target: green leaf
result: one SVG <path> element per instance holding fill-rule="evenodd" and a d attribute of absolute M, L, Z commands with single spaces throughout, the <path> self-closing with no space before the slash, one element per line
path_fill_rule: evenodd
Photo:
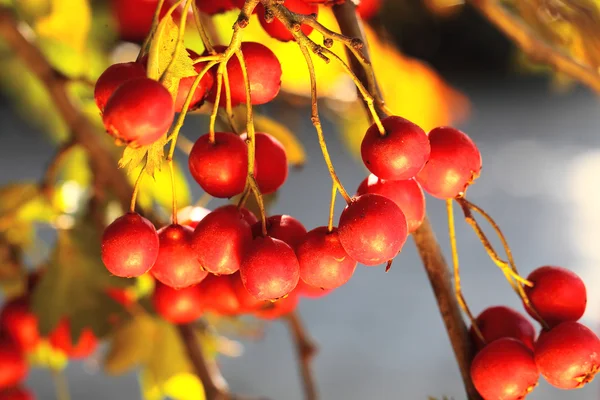
<path fill-rule="evenodd" d="M 158 328 L 156 319 L 146 314 L 139 314 L 129 321 L 117 328 L 110 338 L 110 347 L 106 355 L 104 362 L 104 368 L 107 373 L 113 375 L 121 375 L 138 366 L 147 363 L 152 353 L 152 349 L 156 344 L 154 341 Z"/>
<path fill-rule="evenodd" d="M 110 275 L 102 263 L 100 255 L 100 237 L 93 223 L 86 221 L 81 221 L 69 230 L 59 230 L 56 246 L 46 269 L 32 296 L 32 307 L 39 319 L 39 330 L 44 335 L 48 335 L 63 318 L 70 318 L 73 340 L 76 340 L 83 327 L 90 326 L 96 335 L 102 337 L 111 327 L 109 320 L 119 309 L 106 293 L 106 288 L 124 287 L 132 283 L 130 280 L 120 279 Z"/>
<path fill-rule="evenodd" d="M 157 171 L 160 171 L 164 161 L 164 147 L 167 141 L 167 137 L 165 134 L 163 137 L 153 144 L 137 148 L 130 146 L 126 147 L 122 157 L 119 161 L 119 168 L 126 168 L 128 174 L 130 174 L 136 170 L 139 166 L 145 164 L 146 168 L 145 173 L 153 177 L 154 177 Z"/>
<path fill-rule="evenodd" d="M 157 204 L 166 209 L 170 210 L 172 206 L 172 190 L 171 175 L 169 169 L 164 165 L 159 171 L 155 173 L 154 179 L 143 179 L 140 188 L 138 198 L 139 204 L 144 208 L 150 208 Z M 182 169 L 178 163 L 174 162 L 174 171 L 175 188 L 177 204 L 183 206 L 191 203 L 191 195 L 188 183 Z M 138 176 L 139 170 L 137 171 L 129 177 L 133 178 Z"/>

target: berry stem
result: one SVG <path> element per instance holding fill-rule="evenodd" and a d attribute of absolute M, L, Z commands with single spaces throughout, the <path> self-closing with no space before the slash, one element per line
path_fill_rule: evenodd
<path fill-rule="evenodd" d="M 173 66 L 183 46 L 183 39 L 184 37 L 187 19 L 187 13 L 190 7 L 192 0 L 186 0 L 185 3 L 180 20 L 177 41 L 172 57 L 169 63 L 163 72 L 159 80 L 162 83 L 170 70 Z M 176 7 L 179 7 L 183 0 L 180 0 L 175 4 L 169 10 L 169 17 Z"/>
<path fill-rule="evenodd" d="M 210 39 L 201 20 L 201 15 L 196 3 L 195 0 L 192 4 L 192 8 L 195 22 L 199 35 L 204 45 L 206 50 L 211 54 L 215 54 L 215 51 Z"/>
<path fill-rule="evenodd" d="M 305 393 L 305 400 L 314 400 L 318 399 L 317 387 L 313 376 L 311 364 L 313 357 L 317 351 L 316 347 L 310 338 L 302 322 L 298 313 L 294 311 L 285 316 L 290 332 L 293 338 L 296 349 L 301 374 Z"/>
<path fill-rule="evenodd" d="M 458 250 L 457 245 L 452 198 L 451 199 L 446 200 L 446 205 L 448 220 L 448 228 L 451 247 L 453 265 L 454 285 L 455 295 L 460 306 L 468 317 L 475 332 L 481 341 L 485 344 L 485 340 L 476 322 L 476 321 L 467 304 L 462 293 Z"/>
<path fill-rule="evenodd" d="M 334 181 L 332 184 L 332 190 L 330 206 L 329 214 L 328 227 L 328 231 L 331 232 L 333 231 L 334 220 L 335 204 L 336 197 L 338 189 L 337 185 Z"/>
<path fill-rule="evenodd" d="M 155 11 L 153 17 L 151 28 L 148 34 L 145 38 L 140 48 L 140 51 L 136 59 L 136 62 L 140 62 L 142 58 L 145 54 L 156 31 L 160 18 L 160 12 L 164 5 L 164 0 L 159 0 Z"/>
<path fill-rule="evenodd" d="M 68 386 L 68 382 L 65 375 L 63 371 L 53 368 L 52 367 L 51 372 L 53 381 L 55 388 L 56 396 L 57 400 L 70 400 L 71 397 Z"/>
<path fill-rule="evenodd" d="M 247 200 L 251 192 L 251 191 L 248 185 L 239 200 L 237 205 L 238 209 L 244 207 Z"/>
<path fill-rule="evenodd" d="M 225 63 L 222 62 L 219 66 L 217 70 L 217 81 L 215 101 L 213 107 L 210 117 L 209 128 L 209 142 L 214 145 L 215 142 L 215 126 L 218 113 L 221 96 L 222 87 L 223 83 L 223 72 Z"/>
<path fill-rule="evenodd" d="M 237 134 L 236 126 L 234 122 L 233 112 L 231 98 L 231 91 L 229 79 L 226 67 L 223 71 L 223 76 L 225 89 L 225 93 L 226 105 L 225 110 L 227 119 L 232 130 Z"/>
<path fill-rule="evenodd" d="M 131 199 L 130 212 L 135 212 L 135 210 L 137 198 L 143 177 L 145 175 L 146 165 L 146 163 L 142 169 L 141 169 L 137 179 L 133 188 L 133 191 Z"/>
<path fill-rule="evenodd" d="M 172 190 L 172 218 L 173 224 L 178 224 L 177 207 L 176 187 L 173 160 L 169 158 L 168 163 L 169 168 Z"/>

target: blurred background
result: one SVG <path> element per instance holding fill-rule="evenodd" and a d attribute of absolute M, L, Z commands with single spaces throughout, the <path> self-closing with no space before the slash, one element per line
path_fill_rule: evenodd
<path fill-rule="evenodd" d="M 470 135 L 481 149 L 484 167 L 480 179 L 469 189 L 468 198 L 489 212 L 502 227 L 523 276 L 541 265 L 559 265 L 573 270 L 585 280 L 588 290 L 588 308 L 583 322 L 600 334 L 600 258 L 600 134 L 600 107 L 596 93 L 530 62 L 494 27 L 470 6 L 442 0 L 388 0 L 371 20 L 369 34 L 386 38 L 373 45 L 375 69 L 381 71 L 383 90 L 393 110 L 429 129 L 442 124 L 454 124 Z M 411 239 L 387 273 L 381 268 L 359 267 L 349 283 L 320 300 L 302 299 L 298 309 L 319 350 L 313 365 L 323 400 L 397 399 L 464 398 L 462 382 L 429 283 Z M 35 91 L 37 87 L 17 78 L 21 73 L 9 50 L 1 46 L 3 92 L 0 96 L 1 139 L 0 154 L 0 184 L 39 180 L 56 149 L 56 143 L 66 131 L 48 112 L 52 105 Z M 270 211 L 274 214 L 292 214 L 310 229 L 326 222 L 331 183 L 310 120 L 305 93 L 306 85 L 290 77 L 281 100 L 259 110 L 262 114 L 288 126 L 307 152 L 305 166 L 292 170 Z M 232 336 L 244 345 L 240 357 L 219 357 L 222 371 L 235 392 L 281 400 L 303 399 L 294 350 L 284 323 L 265 322 L 264 336 L 258 340 Z M 364 123 L 346 78 L 322 73 L 324 126 L 334 164 L 348 191 L 353 191 L 367 174 L 356 153 Z M 458 236 L 464 294 L 475 314 L 492 305 L 507 305 L 521 311 L 521 305 L 468 226 L 458 218 Z M 106 376 L 101 367 L 104 347 L 88 360 L 68 364 L 67 375 L 72 399 L 140 399 L 140 385 L 135 371 L 119 377 Z M 581 390 L 568 392 L 553 389 L 544 382 L 528 399 L 562 399 L 587 400 L 600 398 L 598 380 Z M 444 202 L 428 197 L 428 213 L 446 255 L 449 251 Z M 45 369 L 32 369 L 26 384 L 41 399 L 55 399 L 52 377 Z M 109 36 L 117 32 L 107 4 L 96 3 L 99 22 L 91 28 L 96 42 L 102 32 Z M 188 118 L 182 134 L 192 141 L 207 130 L 207 117 L 198 112 Z M 195 201 L 203 194 L 183 167 L 189 186 L 189 199 Z M 112 60 L 127 58 L 136 47 L 121 46 L 109 55 Z M 103 39 L 100 47 L 115 46 L 114 39 Z M 59 58 L 69 53 L 61 49 L 54 53 Z M 51 241 L 52 234 L 42 232 L 41 237 Z M 176 155 L 185 166 L 185 154 Z M 343 205 L 338 201 L 337 216 Z M 222 204 L 214 200 L 209 207 Z"/>

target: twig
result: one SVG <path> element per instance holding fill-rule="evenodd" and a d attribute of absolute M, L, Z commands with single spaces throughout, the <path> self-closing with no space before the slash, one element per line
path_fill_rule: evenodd
<path fill-rule="evenodd" d="M 421 227 L 412 235 L 423 263 L 436 298 L 440 312 L 458 364 L 467 395 L 469 400 L 477 400 L 481 398 L 474 387 L 470 377 L 470 365 L 473 354 L 467 328 L 461 314 L 456 298 L 453 293 L 453 287 L 450 272 L 428 218 L 426 216 Z M 341 5 L 333 7 L 334 14 L 340 27 L 341 33 L 347 36 L 355 37 L 363 41 L 365 57 L 369 60 L 368 45 L 361 23 L 357 17 L 354 4 L 348 1 Z M 368 82 L 365 71 L 360 63 L 351 52 L 347 52 L 351 62 L 351 68 L 355 71 L 355 75 L 365 84 Z M 378 109 L 380 117 L 388 116 L 381 105 Z M 374 85 L 378 88 L 376 81 Z"/>
<path fill-rule="evenodd" d="M 522 51 L 529 55 L 533 60 L 550 65 L 555 69 L 587 85 L 593 89 L 600 92 L 600 74 L 593 69 L 585 65 L 580 63 L 542 40 L 530 29 L 523 23 L 513 16 L 496 0 L 469 0 L 469 3 L 475 8 L 510 39 L 518 45 Z"/>
<path fill-rule="evenodd" d="M 294 340 L 304 388 L 306 400 L 314 400 L 318 399 L 318 394 L 314 378 L 312 372 L 311 363 L 313 358 L 316 353 L 317 349 L 316 347 L 309 337 L 297 312 L 294 311 L 285 316 L 291 334 Z"/>

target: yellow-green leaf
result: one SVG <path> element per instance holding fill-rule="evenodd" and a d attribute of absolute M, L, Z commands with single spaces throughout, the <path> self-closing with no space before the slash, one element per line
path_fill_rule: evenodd
<path fill-rule="evenodd" d="M 146 165 L 145 173 L 154 177 L 156 172 L 160 171 L 164 161 L 164 147 L 167 141 L 167 137 L 166 134 L 154 143 L 150 145 L 138 147 L 128 146 L 125 149 L 122 157 L 119 161 L 119 168 L 127 168 L 127 173 L 130 174 L 136 170 L 141 165 Z"/>
<path fill-rule="evenodd" d="M 35 25 L 35 29 L 39 36 L 41 37 L 54 39 L 69 46 L 78 52 L 84 50 L 91 23 L 92 18 L 89 0 L 52 0 L 51 5 L 51 14 L 39 19 Z"/>
<path fill-rule="evenodd" d="M 206 396 L 202 383 L 195 374 L 188 372 L 180 373 L 170 378 L 164 382 L 157 382 L 149 371 L 143 370 L 140 374 L 140 385 L 144 400 L 162 400 L 166 397 L 175 400 L 205 400 Z"/>
<path fill-rule="evenodd" d="M 299 167 L 305 163 L 306 159 L 306 154 L 303 146 L 292 131 L 282 124 L 268 117 L 261 115 L 255 115 L 254 118 L 255 128 L 257 132 L 264 132 L 270 134 L 281 142 L 285 149 L 289 163 L 294 166 Z"/>
<path fill-rule="evenodd" d="M 172 206 L 172 190 L 171 175 L 169 169 L 165 164 L 154 175 L 154 179 L 150 178 L 143 179 L 139 191 L 138 200 L 141 207 L 146 208 L 152 207 L 155 203 L 166 209 L 170 210 Z M 191 202 L 191 193 L 186 179 L 182 169 L 179 164 L 174 162 L 174 175 L 177 204 L 184 206 Z M 139 168 L 128 177 L 133 184 L 133 182 L 139 174 Z"/>
<path fill-rule="evenodd" d="M 104 361 L 104 368 L 107 373 L 114 375 L 119 375 L 125 373 L 138 366 L 147 362 L 153 350 L 153 346 L 160 345 L 154 342 L 157 331 L 156 319 L 146 314 L 138 314 L 134 318 L 117 328 L 115 332 L 111 335 L 110 343 L 110 347 Z"/>

